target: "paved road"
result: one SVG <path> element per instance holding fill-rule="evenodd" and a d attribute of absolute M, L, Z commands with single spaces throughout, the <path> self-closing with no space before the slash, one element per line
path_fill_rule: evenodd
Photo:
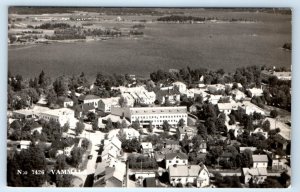
<path fill-rule="evenodd" d="M 84 183 L 84 187 L 91 187 L 93 184 L 93 179 L 95 171 L 96 165 L 97 156 L 98 154 L 97 150 L 98 150 L 101 143 L 101 140 L 104 139 L 105 133 L 100 132 L 100 131 L 93 132 L 89 131 L 91 130 L 91 125 L 87 124 L 85 124 L 85 130 L 79 136 L 79 137 L 83 137 L 89 139 L 92 144 L 92 146 L 89 155 L 92 155 L 92 159 L 89 159 L 87 164 L 86 169 L 79 173 L 75 173 L 74 175 L 80 178 L 81 178 Z"/>

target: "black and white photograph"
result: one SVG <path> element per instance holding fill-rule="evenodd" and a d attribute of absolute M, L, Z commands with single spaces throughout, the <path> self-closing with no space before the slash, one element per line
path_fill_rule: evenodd
<path fill-rule="evenodd" d="M 7 93 L 7 126 L 7 160 L 7 187 L 42 187 L 161 188 L 291 188 L 291 153 L 292 123 L 291 119 L 292 43 L 292 9 L 284 7 L 269 8 L 249 7 L 111 7 L 9 6 L 8 11 L 8 23 L 7 46 L 8 52 Z"/>

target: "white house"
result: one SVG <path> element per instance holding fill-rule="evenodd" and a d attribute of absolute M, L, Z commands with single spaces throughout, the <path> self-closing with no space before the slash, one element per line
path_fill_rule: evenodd
<path fill-rule="evenodd" d="M 265 111 L 256 105 L 252 103 L 249 101 L 243 101 L 242 103 L 238 103 L 239 107 L 240 107 L 246 111 L 244 112 L 248 115 L 253 114 L 254 112 L 258 113 L 262 113 L 260 114 L 265 115 Z"/>
<path fill-rule="evenodd" d="M 138 131 L 132 128 L 122 128 L 122 133 L 123 134 L 125 135 L 126 140 L 130 140 L 134 138 L 137 138 L 138 139 L 140 135 Z M 120 133 L 120 131 L 121 129 L 115 129 L 111 130 L 108 134 L 108 139 L 110 139 L 114 137 L 118 137 Z"/>
<path fill-rule="evenodd" d="M 235 89 L 231 91 L 232 98 L 236 101 L 239 101 L 245 99 L 246 97 L 245 93 L 244 93 L 237 89 Z"/>
<path fill-rule="evenodd" d="M 180 101 L 180 92 L 176 89 L 170 89 L 166 90 L 158 90 L 160 91 L 156 92 L 156 96 L 157 100 L 161 103 L 159 104 L 163 104 L 167 101 L 172 104 L 176 104 L 175 103 Z"/>
<path fill-rule="evenodd" d="M 79 104 L 86 104 L 96 107 L 94 108 L 98 108 L 98 103 L 100 99 L 101 98 L 95 95 L 82 95 L 78 98 Z"/>
<path fill-rule="evenodd" d="M 260 167 L 262 168 L 242 168 L 243 175 L 244 179 L 244 183 L 247 184 L 249 183 L 252 178 L 252 182 L 256 184 L 260 184 L 264 182 L 267 177 L 268 173 L 266 168 Z"/>
<path fill-rule="evenodd" d="M 208 170 L 205 165 L 201 164 L 202 165 L 184 165 L 170 166 L 169 169 L 169 180 L 172 186 L 175 186 L 180 183 L 185 187 L 188 183 L 200 188 L 209 186 L 210 182 L 210 179 Z"/>
<path fill-rule="evenodd" d="M 252 155 L 253 163 L 253 168 L 267 168 L 268 166 L 268 159 L 267 155 Z"/>
<path fill-rule="evenodd" d="M 225 89 L 225 85 L 221 84 L 214 84 L 212 85 L 208 85 L 207 88 L 209 92 L 210 93 L 214 93 L 218 91 L 224 91 Z"/>
<path fill-rule="evenodd" d="M 177 165 L 177 166 L 180 165 L 187 165 L 188 163 L 188 156 L 186 154 L 182 153 L 168 153 L 167 155 L 166 153 L 165 159 L 166 165 L 166 169 L 170 167 L 170 166 Z"/>
<path fill-rule="evenodd" d="M 197 131 L 194 127 L 190 127 L 186 126 L 184 127 L 178 127 L 177 132 L 177 136 L 179 139 L 179 141 L 182 141 L 186 135 L 189 138 L 187 139 L 192 139 L 196 134 L 197 136 Z"/>
<path fill-rule="evenodd" d="M 258 97 L 263 95 L 263 91 L 262 88 L 251 88 L 253 89 L 248 89 L 249 93 L 250 93 L 250 97 L 254 97 L 254 96 Z"/>
<path fill-rule="evenodd" d="M 209 102 L 214 105 L 215 105 L 219 102 L 220 98 L 224 97 L 221 95 L 207 95 L 207 99 L 205 99 L 209 101 L 207 102 Z"/>
<path fill-rule="evenodd" d="M 31 141 L 23 140 L 21 140 L 19 145 L 21 146 L 19 147 L 21 151 L 23 149 L 28 149 L 31 143 Z"/>
<path fill-rule="evenodd" d="M 250 132 L 251 136 L 253 134 L 258 134 L 263 135 L 267 140 L 268 136 L 268 132 L 266 132 L 261 128 L 256 128 L 255 130 Z"/>
<path fill-rule="evenodd" d="M 187 88 L 186 84 L 182 82 L 177 81 L 173 83 L 172 82 L 173 87 L 177 88 L 178 91 L 182 94 L 184 94 L 186 92 Z"/>
<path fill-rule="evenodd" d="M 119 106 L 119 101 L 120 97 L 112 97 L 110 98 L 101 98 L 98 103 L 98 109 L 102 111 L 107 113 L 111 112 L 111 106 Z"/>
<path fill-rule="evenodd" d="M 232 103 L 217 103 L 218 108 L 221 113 L 222 111 L 225 115 L 229 115 L 230 114 L 232 110 L 236 110 L 238 109 L 238 105 L 234 102 L 230 102 Z"/>
<path fill-rule="evenodd" d="M 135 100 L 132 96 L 131 94 L 126 92 L 127 93 L 122 93 L 121 97 L 123 97 L 125 101 L 126 105 L 126 107 L 133 107 L 135 102 Z"/>
<path fill-rule="evenodd" d="M 149 154 L 153 153 L 154 150 L 151 142 L 141 142 L 141 150 L 143 154 Z"/>

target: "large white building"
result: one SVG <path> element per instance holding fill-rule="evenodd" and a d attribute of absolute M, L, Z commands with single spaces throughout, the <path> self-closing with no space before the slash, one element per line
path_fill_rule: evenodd
<path fill-rule="evenodd" d="M 99 100 L 98 105 L 98 109 L 102 111 L 107 113 L 111 112 L 111 106 L 119 106 L 119 101 L 120 97 L 113 97 L 109 98 L 103 98 Z"/>
<path fill-rule="evenodd" d="M 138 120 L 141 125 L 149 125 L 151 121 L 153 126 L 162 126 L 164 121 L 166 121 L 172 126 L 177 126 L 178 123 L 180 119 L 183 119 L 185 123 L 186 121 L 187 123 L 187 107 L 185 106 L 176 107 L 144 107 L 124 108 L 112 107 L 112 109 L 111 113 L 115 115 L 124 116 L 130 119 L 131 123 Z"/>
<path fill-rule="evenodd" d="M 72 128 L 75 123 L 74 119 L 75 121 L 74 115 L 75 115 L 73 110 L 68 108 L 62 108 L 58 109 L 50 110 L 40 113 L 40 119 L 43 119 L 47 121 L 53 120 L 60 123 L 61 127 L 62 126 L 68 122 Z"/>

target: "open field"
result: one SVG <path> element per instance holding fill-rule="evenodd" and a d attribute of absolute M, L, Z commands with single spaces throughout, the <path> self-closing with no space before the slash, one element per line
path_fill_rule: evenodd
<path fill-rule="evenodd" d="M 241 12 L 225 13 L 216 12 L 215 17 L 225 17 L 227 13 L 235 18 L 251 18 L 258 22 L 248 23 L 213 23 L 211 22 L 203 24 L 177 24 L 145 23 L 146 27 L 144 30 L 145 37 L 137 39 L 120 38 L 111 40 L 103 41 L 68 43 L 57 43 L 45 45 L 35 45 L 28 48 L 9 47 L 8 56 L 8 67 L 11 72 L 21 74 L 25 77 L 30 77 L 37 76 L 42 69 L 50 76 L 54 76 L 78 74 L 83 71 L 93 79 L 97 72 L 110 73 L 127 73 L 136 74 L 142 76 L 148 76 L 150 72 L 159 69 L 180 68 L 188 66 L 192 68 L 201 67 L 212 69 L 224 68 L 226 72 L 231 72 L 237 67 L 252 65 L 285 66 L 290 68 L 291 62 L 291 52 L 285 51 L 281 48 L 284 43 L 291 42 L 291 16 L 278 14 Z M 130 25 L 127 23 L 121 23 L 111 22 L 99 23 L 98 21 L 96 25 L 121 27 Z M 213 10 L 208 12 L 193 13 L 193 15 L 203 16 L 214 17 Z M 138 15 L 135 19 L 139 19 Z"/>

